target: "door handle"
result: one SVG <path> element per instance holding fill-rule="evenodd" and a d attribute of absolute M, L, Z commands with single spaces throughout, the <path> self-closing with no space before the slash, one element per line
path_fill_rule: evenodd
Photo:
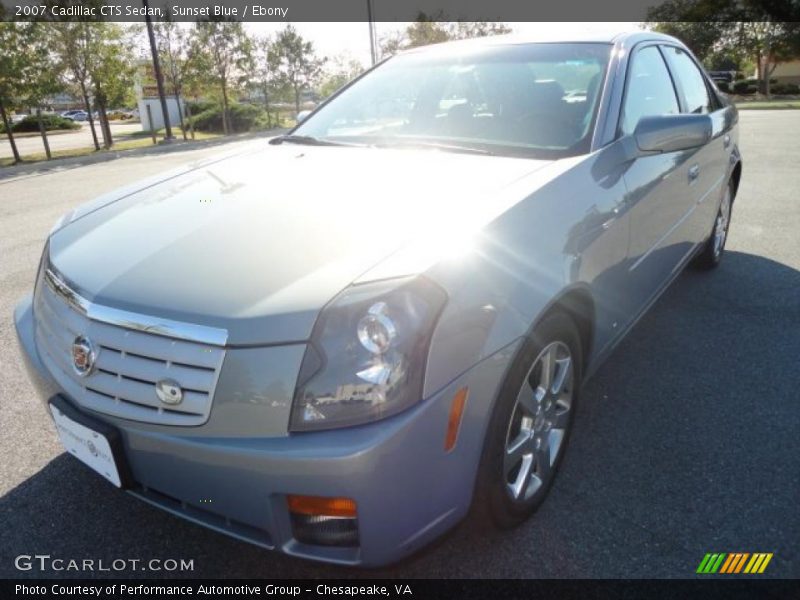
<path fill-rule="evenodd" d="M 731 140 L 730 134 L 726 134 L 723 139 L 723 147 L 726 149 L 730 146 Z"/>
<path fill-rule="evenodd" d="M 696 180 L 700 173 L 700 168 L 698 164 L 694 164 L 696 165 L 691 166 L 688 171 L 688 177 L 690 182 Z"/>

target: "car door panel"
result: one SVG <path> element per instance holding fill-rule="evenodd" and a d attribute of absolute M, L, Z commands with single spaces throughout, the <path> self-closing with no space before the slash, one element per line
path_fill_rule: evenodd
<path fill-rule="evenodd" d="M 689 225 L 689 237 L 696 245 L 706 239 L 710 232 L 717 212 L 728 169 L 726 163 L 730 155 L 731 147 L 729 109 L 721 105 L 708 80 L 689 53 L 675 45 L 661 45 L 662 51 L 674 80 L 680 98 L 682 113 L 708 114 L 712 122 L 712 136 L 708 143 L 697 149 L 693 177 L 692 190 L 697 207 Z"/>
<path fill-rule="evenodd" d="M 695 149 L 634 158 L 623 176 L 627 189 L 626 203 L 630 216 L 630 234 L 627 258 L 628 272 L 626 301 L 629 315 L 636 315 L 658 291 L 692 246 L 691 219 L 696 203 L 694 190 L 696 179 L 690 178 L 690 169 L 694 168 L 700 157 Z M 632 135 L 640 117 L 681 112 L 678 96 L 665 61 L 657 45 L 646 45 L 635 50 L 631 57 L 628 77 L 620 122 L 621 135 Z"/>

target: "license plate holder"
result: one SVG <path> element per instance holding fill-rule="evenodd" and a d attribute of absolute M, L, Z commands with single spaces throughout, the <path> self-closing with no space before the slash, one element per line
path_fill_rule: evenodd
<path fill-rule="evenodd" d="M 99 420 L 84 414 L 76 409 L 64 397 L 58 396 L 50 400 L 50 409 L 62 444 L 67 451 L 118 488 L 129 488 L 132 481 L 124 453 L 120 432 L 115 428 Z"/>

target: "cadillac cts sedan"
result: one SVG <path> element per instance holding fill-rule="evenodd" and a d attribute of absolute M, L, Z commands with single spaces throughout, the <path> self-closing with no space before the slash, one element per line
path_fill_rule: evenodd
<path fill-rule="evenodd" d="M 684 45 L 669 36 L 640 32 L 569 40 L 494 38 L 412 50 L 391 58 L 340 90 L 290 132 L 260 145 L 144 181 L 81 206 L 61 219 L 47 239 L 32 296 L 15 310 L 18 336 L 33 379 L 66 449 L 115 486 L 174 514 L 235 537 L 293 555 L 342 564 L 382 565 L 410 555 L 472 513 L 473 521 L 511 528 L 531 515 L 547 495 L 567 446 L 582 384 L 688 263 L 707 270 L 720 264 L 741 172 L 736 112 Z"/>

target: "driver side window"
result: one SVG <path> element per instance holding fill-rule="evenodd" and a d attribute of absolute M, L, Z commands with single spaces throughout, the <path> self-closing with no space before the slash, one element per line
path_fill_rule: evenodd
<path fill-rule="evenodd" d="M 642 117 L 679 113 L 679 106 L 675 90 L 669 73 L 660 52 L 656 46 L 649 46 L 638 51 L 632 58 L 627 84 L 620 127 L 620 134 L 625 135 L 633 133 L 638 122 Z"/>

